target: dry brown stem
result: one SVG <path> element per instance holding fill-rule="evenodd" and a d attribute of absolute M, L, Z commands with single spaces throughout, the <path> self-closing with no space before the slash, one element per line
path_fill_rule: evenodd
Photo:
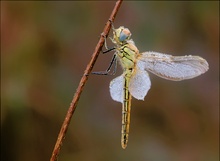
<path fill-rule="evenodd" d="M 73 114 L 76 108 L 77 104 L 78 101 L 82 92 L 83 88 L 85 84 L 88 79 L 88 77 L 91 72 L 94 65 L 103 46 L 105 40 L 104 37 L 107 37 L 109 32 L 111 28 L 111 24 L 110 21 L 113 22 L 118 11 L 122 2 L 122 0 L 118 0 L 116 3 L 114 8 L 111 14 L 109 19 L 104 28 L 102 35 L 99 40 L 92 55 L 92 57 L 86 68 L 86 69 L 84 72 L 84 74 L 81 79 L 75 94 L 73 98 L 69 108 L 66 115 L 65 119 L 63 123 L 57 139 L 50 161 L 56 161 L 58 157 L 62 143 L 62 141 L 63 141 L 69 125 Z"/>

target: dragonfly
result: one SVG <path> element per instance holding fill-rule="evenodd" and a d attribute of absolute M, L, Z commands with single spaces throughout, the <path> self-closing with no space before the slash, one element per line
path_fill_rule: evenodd
<path fill-rule="evenodd" d="M 143 101 L 151 86 L 151 82 L 147 71 L 148 71 L 162 78 L 173 81 L 179 81 L 193 78 L 198 76 L 209 70 L 209 66 L 206 60 L 199 56 L 194 56 L 190 55 L 184 56 L 174 56 L 166 54 L 150 51 L 140 53 L 134 42 L 131 38 L 131 33 L 129 29 L 122 26 L 116 29 L 114 27 L 112 23 L 113 37 L 114 38 L 110 38 L 113 43 L 115 47 L 111 49 L 108 49 L 105 40 L 105 45 L 108 50 L 106 52 L 111 50 L 115 50 L 112 60 L 108 69 L 104 72 L 92 72 L 95 74 L 108 75 L 113 63 L 118 61 L 123 69 L 123 73 L 119 76 L 114 79 L 110 82 L 110 94 L 113 100 L 122 103 L 122 117 L 121 140 L 121 145 L 123 149 L 127 148 L 129 131 L 130 121 L 131 101 L 132 97 Z"/>

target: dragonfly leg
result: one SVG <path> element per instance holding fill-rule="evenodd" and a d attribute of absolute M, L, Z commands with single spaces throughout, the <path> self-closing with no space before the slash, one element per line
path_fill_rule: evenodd
<path fill-rule="evenodd" d="M 117 66 L 116 55 L 114 54 L 112 59 L 110 63 L 108 69 L 107 67 L 106 71 L 94 72 L 92 72 L 92 74 L 101 75 L 114 75 L 116 71 L 117 67 L 115 66 Z M 111 68 L 114 63 L 115 63 L 114 69 L 112 73 L 110 73 Z"/>
<path fill-rule="evenodd" d="M 103 32 L 101 35 L 103 36 L 105 40 L 104 45 L 106 49 L 106 51 L 102 51 L 103 54 L 107 53 L 115 49 L 115 47 L 109 48 L 108 49 L 107 40 L 106 34 L 105 36 Z M 109 19 L 111 26 L 111 27 L 113 30 L 114 32 L 115 29 L 112 21 Z M 109 37 L 111 41 L 114 41 L 113 38 Z"/>
<path fill-rule="evenodd" d="M 115 30 L 112 20 L 109 19 L 112 29 Z"/>
<path fill-rule="evenodd" d="M 102 50 L 103 55 L 104 54 L 109 52 L 115 49 L 115 47 L 109 48 L 108 47 L 107 43 L 107 39 L 105 35 L 102 33 L 101 35 L 103 36 L 105 40 L 104 45 L 106 49 L 106 51 L 104 51 Z M 112 40 L 112 38 L 110 36 L 109 38 Z"/>
<path fill-rule="evenodd" d="M 106 50 L 107 51 L 102 51 L 103 54 L 107 53 L 113 50 L 115 50 L 115 47 L 111 48 Z"/>
<path fill-rule="evenodd" d="M 109 50 L 107 46 L 107 43 L 106 39 L 107 39 L 106 35 L 103 33 L 101 33 L 101 36 L 103 36 L 105 40 L 104 45 L 107 51 L 108 50 Z M 103 52 L 102 51 L 102 53 L 103 53 Z"/>

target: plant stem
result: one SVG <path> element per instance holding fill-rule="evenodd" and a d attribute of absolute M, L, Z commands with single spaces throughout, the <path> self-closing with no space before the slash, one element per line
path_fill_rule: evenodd
<path fill-rule="evenodd" d="M 111 24 L 110 21 L 113 22 L 120 7 L 123 0 L 118 0 L 116 3 L 114 8 L 107 23 L 106 24 L 99 40 L 92 55 L 92 57 L 86 68 L 86 69 L 84 72 L 84 74 L 81 79 L 77 89 L 71 103 L 66 115 L 65 119 L 63 123 L 56 142 L 54 149 L 51 156 L 50 161 L 55 161 L 57 160 L 61 147 L 63 139 L 64 140 L 70 121 L 75 110 L 79 99 L 82 92 L 83 88 L 85 84 L 88 79 L 88 77 L 91 72 L 94 65 L 103 46 L 105 41 L 105 37 L 107 37 L 109 32 L 111 28 Z"/>

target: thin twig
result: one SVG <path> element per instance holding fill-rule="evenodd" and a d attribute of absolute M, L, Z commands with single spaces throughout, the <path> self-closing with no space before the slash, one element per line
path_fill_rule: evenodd
<path fill-rule="evenodd" d="M 63 141 L 69 125 L 73 114 L 76 108 L 77 104 L 78 101 L 82 92 L 82 90 L 85 84 L 88 79 L 88 77 L 91 72 L 94 65 L 103 46 L 105 41 L 105 37 L 107 37 L 111 27 L 111 25 L 110 21 L 113 22 L 118 11 L 123 0 L 118 0 L 116 3 L 114 8 L 110 16 L 109 20 L 106 24 L 103 31 L 102 35 L 99 40 L 98 44 L 96 46 L 91 59 L 84 72 L 84 74 L 81 79 L 75 94 L 73 98 L 69 108 L 66 115 L 65 119 L 63 123 L 57 139 L 50 161 L 56 161 L 58 157 L 62 143 L 62 141 Z"/>

